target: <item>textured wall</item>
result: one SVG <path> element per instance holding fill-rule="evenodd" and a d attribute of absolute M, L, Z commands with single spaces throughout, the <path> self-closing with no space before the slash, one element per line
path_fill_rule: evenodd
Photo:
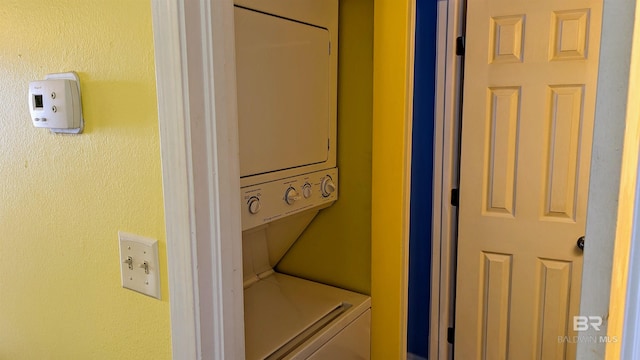
<path fill-rule="evenodd" d="M 157 123 L 150 0 L 0 0 L 0 196 L 0 359 L 161 359 L 170 357 L 170 334 L 160 161 Z M 55 135 L 31 125 L 27 104 L 28 81 L 43 79 L 46 73 L 76 71 L 80 74 L 85 121 L 85 133 L 78 136 Z M 117 234 L 118 229 L 159 239 L 163 301 L 121 289 Z"/>
<path fill-rule="evenodd" d="M 414 0 L 374 0 L 374 21 L 373 131 L 372 140 L 372 275 L 372 360 L 404 359 L 406 355 L 407 295 L 409 217 L 411 117 L 413 83 L 412 65 Z"/>
<path fill-rule="evenodd" d="M 367 294 L 371 292 L 371 154 L 373 74 L 373 0 L 340 0 L 339 42 L 338 123 L 339 200 L 331 207 L 322 211 L 307 229 L 278 266 L 278 270 Z"/>

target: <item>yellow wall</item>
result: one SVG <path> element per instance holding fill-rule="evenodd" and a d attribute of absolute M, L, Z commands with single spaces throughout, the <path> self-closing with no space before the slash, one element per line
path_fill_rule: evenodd
<path fill-rule="evenodd" d="M 279 270 L 372 294 L 372 356 L 374 360 L 402 359 L 406 356 L 407 274 L 410 161 L 410 138 L 413 78 L 413 0 L 342 0 L 340 4 L 339 133 L 340 201 L 320 214 L 278 266 Z M 371 262 L 371 273 L 365 272 L 368 260 Z M 373 86 L 373 98 L 371 103 L 371 86 Z M 373 33 L 373 50 L 370 42 Z M 370 174 L 373 183 L 367 182 Z"/>
<path fill-rule="evenodd" d="M 170 336 L 165 244 L 154 70 L 150 0 L 0 0 L 0 7 L 0 211 L 0 359 L 165 359 L 170 357 Z M 86 124 L 85 133 L 78 136 L 57 136 L 31 125 L 27 104 L 28 82 L 44 78 L 45 74 L 75 70 L 80 74 Z M 121 288 L 117 234 L 118 229 L 159 239 L 163 301 L 158 300 Z"/>
<path fill-rule="evenodd" d="M 332 206 L 322 211 L 302 235 L 278 266 L 277 270 L 363 293 L 369 294 L 371 287 L 371 140 L 372 133 L 373 5 L 373 0 L 341 0 L 339 30 L 338 134 L 339 200 Z"/>
<path fill-rule="evenodd" d="M 414 0 L 375 0 L 374 15 L 374 64 L 372 202 L 372 354 L 374 360 L 403 359 L 406 354 L 407 279 L 410 173 L 411 119 L 413 80 L 413 38 Z"/>

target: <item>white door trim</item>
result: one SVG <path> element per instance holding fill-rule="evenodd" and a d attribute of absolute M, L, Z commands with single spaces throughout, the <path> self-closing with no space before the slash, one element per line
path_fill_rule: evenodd
<path fill-rule="evenodd" d="M 447 329 L 453 325 L 455 278 L 455 242 L 457 219 L 457 211 L 450 201 L 451 189 L 458 187 L 459 104 L 461 65 L 460 57 L 456 55 L 455 46 L 457 37 L 462 35 L 462 19 L 461 0 L 438 0 L 437 9 L 436 97 L 435 102 L 433 191 L 432 248 L 432 263 L 429 359 L 449 359 L 452 353 L 452 347 L 447 341 Z"/>
<path fill-rule="evenodd" d="M 630 61 L 635 10 L 635 1 L 604 1 L 594 131 L 585 245 L 584 252 L 580 314 L 584 316 L 603 316 L 607 320 L 613 305 L 610 301 L 614 247 L 619 239 L 616 239 L 616 226 L 621 215 L 618 211 L 618 198 L 621 184 L 622 154 L 628 100 Z M 578 342 L 577 359 L 592 360 L 604 358 L 606 348 L 613 344 L 598 342 Z M 582 337 L 607 335 L 608 320 L 604 321 L 599 332 L 592 328 L 580 333 Z"/>
<path fill-rule="evenodd" d="M 640 324 L 640 262 L 639 258 L 640 248 L 640 230 L 638 226 L 640 222 L 640 184 L 640 171 L 636 171 L 634 208 L 633 210 L 634 218 L 633 220 L 634 224 L 632 230 L 629 247 L 628 256 L 629 265 L 628 266 L 629 271 L 627 279 L 627 288 L 623 329 L 623 334 L 620 359 L 636 359 L 640 358 L 640 330 L 637 325 Z M 637 139 L 634 147 L 638 148 Z M 640 165 L 637 169 L 640 170 Z M 614 359 L 614 356 L 609 357 Z"/>
<path fill-rule="evenodd" d="M 640 322 L 640 232 L 640 171 L 638 150 L 640 146 L 640 125 L 637 120 L 640 116 L 640 105 L 636 100 L 640 94 L 640 70 L 638 66 L 640 62 L 640 47 L 636 42 L 632 47 L 630 78 L 630 83 L 628 101 L 627 119 L 629 123 L 625 141 L 625 148 L 623 158 L 623 163 L 636 164 L 637 168 L 635 172 L 628 170 L 622 176 L 628 180 L 627 187 L 634 187 L 634 191 L 628 188 L 620 191 L 628 194 L 633 193 L 634 197 L 624 201 L 621 196 L 620 206 L 633 206 L 633 211 L 626 210 L 628 216 L 633 216 L 633 224 L 630 229 L 628 248 L 616 249 L 616 260 L 623 258 L 626 252 L 629 272 L 626 281 L 626 292 L 624 323 L 622 325 L 623 339 L 619 359 L 635 359 L 640 358 L 640 330 L 638 326 Z M 640 34 L 640 8 L 636 6 L 634 32 L 633 38 L 637 38 Z M 611 351 L 611 357 L 608 350 L 607 355 L 612 359 L 615 351 Z M 609 329 L 609 333 L 614 335 L 614 329 Z M 635 180 L 629 173 L 635 174 Z M 615 281 L 612 288 L 616 286 Z M 624 210 L 619 208 L 619 212 Z"/>
<path fill-rule="evenodd" d="M 619 341 L 606 348 L 606 359 L 636 359 L 640 357 L 640 333 L 637 328 L 640 321 L 640 262 L 637 255 L 640 250 L 640 179 L 639 173 L 640 126 L 640 104 L 637 100 L 640 95 L 640 47 L 634 40 L 629 46 L 631 47 L 625 123 L 624 142 L 622 153 L 620 180 L 620 194 L 618 200 L 618 220 L 616 228 L 616 238 L 612 269 L 610 305 L 609 310 L 610 315 L 607 334 L 609 339 L 616 336 Z M 640 7 L 636 5 L 635 9 L 627 8 L 628 14 L 636 13 L 626 18 L 633 24 L 633 35 L 628 37 L 625 41 L 637 39 L 640 34 Z M 622 341 L 620 346 L 620 337 Z"/>
<path fill-rule="evenodd" d="M 238 200 L 240 196 L 235 73 L 235 56 L 232 0 L 211 0 L 189 1 L 153 0 L 152 6 L 160 137 L 163 176 L 173 357 L 177 359 L 244 359 L 243 299 L 240 208 Z"/>

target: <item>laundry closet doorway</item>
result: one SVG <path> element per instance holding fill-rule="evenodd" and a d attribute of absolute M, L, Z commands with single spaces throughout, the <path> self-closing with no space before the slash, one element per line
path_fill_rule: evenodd
<path fill-rule="evenodd" d="M 235 272 L 241 265 L 239 209 L 236 203 L 239 172 L 231 154 L 237 151 L 237 138 L 234 132 L 234 93 L 232 46 L 227 40 L 232 37 L 232 1 L 202 1 L 186 4 L 168 1 L 152 1 L 165 204 L 173 350 L 176 357 L 224 359 L 241 358 L 243 349 L 242 311 L 237 296 L 242 293 L 241 276 Z M 393 358 L 402 356 L 406 325 L 405 291 L 406 247 L 404 230 L 408 223 L 408 210 L 401 205 L 408 202 L 406 123 L 410 124 L 409 112 L 412 86 L 411 33 L 412 2 L 375 0 L 374 5 L 374 61 L 379 67 L 374 73 L 374 107 L 372 193 L 378 194 L 372 205 L 372 303 L 379 308 L 373 318 L 372 339 L 376 345 L 374 356 Z M 594 149 L 599 159 L 593 166 L 598 193 L 589 198 L 593 205 L 593 229 L 586 228 L 594 237 L 585 250 L 585 262 L 599 265 L 583 269 L 598 286 L 591 285 L 590 296 L 583 296 L 583 311 L 607 314 L 609 293 L 598 290 L 610 282 L 611 273 L 600 268 L 611 269 L 611 262 L 595 260 L 612 253 L 617 218 L 617 196 L 620 183 L 620 155 L 627 104 L 625 96 L 603 99 L 601 107 L 597 107 Z M 607 76 L 599 81 L 599 92 L 627 94 L 629 61 L 632 45 L 634 4 L 608 2 L 604 7 L 603 47 L 606 61 L 601 61 L 600 73 Z M 626 279 L 626 262 L 620 261 L 612 269 L 619 279 Z M 609 318 L 621 327 L 623 316 L 620 308 Z M 605 126 L 597 127 L 600 116 L 611 119 Z M 618 282 L 613 285 L 622 290 L 626 284 Z M 202 101 L 215 98 L 214 103 Z"/>

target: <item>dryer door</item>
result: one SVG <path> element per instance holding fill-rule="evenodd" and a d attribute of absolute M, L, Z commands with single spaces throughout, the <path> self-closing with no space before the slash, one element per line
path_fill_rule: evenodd
<path fill-rule="evenodd" d="M 330 121 L 335 121 L 335 114 L 330 114 L 329 93 L 329 30 L 299 22 L 235 6 L 236 50 L 238 100 L 238 111 L 241 178 L 254 175 L 319 163 L 327 162 Z"/>

